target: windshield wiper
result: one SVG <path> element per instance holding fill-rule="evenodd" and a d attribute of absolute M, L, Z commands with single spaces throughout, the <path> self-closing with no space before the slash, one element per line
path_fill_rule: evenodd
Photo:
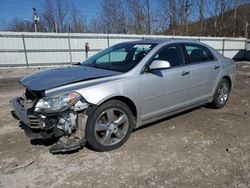
<path fill-rule="evenodd" d="M 93 67 L 96 68 L 107 70 L 119 72 L 123 72 L 123 71 L 115 69 L 110 68 L 108 67 L 98 66 L 97 64 L 93 64 Z"/>

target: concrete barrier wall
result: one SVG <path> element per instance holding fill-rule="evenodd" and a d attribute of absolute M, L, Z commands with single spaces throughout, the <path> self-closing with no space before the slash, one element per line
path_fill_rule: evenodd
<path fill-rule="evenodd" d="M 88 54 L 88 58 L 101 50 L 115 44 L 126 41 L 138 40 L 150 38 L 161 38 L 172 39 L 170 38 L 179 39 L 187 39 L 198 40 L 211 46 L 216 49 L 225 56 L 231 58 L 236 58 L 240 59 L 244 57 L 246 46 L 246 39 L 242 38 L 232 38 L 210 37 L 162 36 L 164 35 L 134 35 L 112 34 L 90 34 L 86 33 L 82 34 L 54 33 L 12 32 L 0 32 L 0 66 L 17 66 L 40 65 L 63 64 L 69 64 L 83 61 L 86 57 L 85 50 L 85 43 L 89 43 L 90 50 Z"/>

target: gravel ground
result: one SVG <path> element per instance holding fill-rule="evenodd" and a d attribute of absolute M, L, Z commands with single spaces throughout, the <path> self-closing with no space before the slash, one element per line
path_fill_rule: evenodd
<path fill-rule="evenodd" d="M 37 68 L 28 69 L 20 68 L 0 69 L 0 183 L 0 187 L 23 187 L 27 188 L 42 187 L 162 187 L 250 187 L 250 70 L 250 62 L 237 62 L 237 81 L 227 105 L 222 109 L 216 110 L 205 107 L 199 107 L 143 127 L 133 132 L 129 140 L 119 149 L 109 152 L 96 152 L 86 148 L 74 153 L 54 155 L 50 154 L 48 150 L 49 146 L 45 143 L 31 143 L 24 133 L 18 126 L 18 122 L 11 117 L 10 112 L 9 100 L 14 96 L 21 93 L 23 89 L 18 83 L 19 78 L 28 73 L 41 70 Z"/>

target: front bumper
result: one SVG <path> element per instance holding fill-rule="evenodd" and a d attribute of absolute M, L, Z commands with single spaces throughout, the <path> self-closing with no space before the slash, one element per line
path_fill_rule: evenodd
<path fill-rule="evenodd" d="M 11 112 L 14 118 L 18 119 L 25 124 L 28 125 L 30 124 L 30 119 L 28 118 L 27 111 L 20 103 L 20 97 L 16 97 L 12 99 L 11 102 L 13 108 L 13 112 L 12 110 Z"/>
<path fill-rule="evenodd" d="M 31 140 L 38 139 L 49 139 L 60 138 L 50 149 L 50 153 L 55 153 L 68 152 L 77 150 L 81 148 L 85 145 L 86 141 L 85 136 L 85 127 L 87 120 L 87 116 L 82 114 L 78 116 L 79 125 L 77 130 L 74 134 L 73 138 L 67 137 L 63 137 L 65 136 L 65 132 L 57 127 L 57 120 L 56 122 L 50 119 L 50 117 L 45 117 L 43 118 L 38 115 L 29 115 L 28 110 L 24 107 L 20 101 L 23 98 L 18 97 L 11 99 L 12 108 L 13 106 L 13 111 L 11 111 L 12 116 L 16 119 L 21 120 L 20 126 L 25 132 L 25 133 Z"/>
<path fill-rule="evenodd" d="M 47 119 L 42 120 L 42 118 L 36 115 L 30 115 L 28 114 L 28 110 L 23 106 L 22 105 L 20 101 L 21 99 L 20 97 L 16 97 L 11 100 L 13 111 L 11 111 L 12 116 L 16 119 L 20 120 L 21 122 L 20 127 L 23 128 L 27 136 L 31 139 L 49 139 L 55 137 L 59 137 L 64 135 L 63 131 L 59 129 L 54 126 L 51 125 L 54 124 Z"/>

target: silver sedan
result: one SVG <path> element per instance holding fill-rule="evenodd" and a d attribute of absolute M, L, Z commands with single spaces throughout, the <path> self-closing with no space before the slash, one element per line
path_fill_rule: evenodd
<path fill-rule="evenodd" d="M 153 39 L 121 43 L 108 48 L 91 57 L 82 63 L 70 67 L 48 70 L 26 76 L 20 81 L 26 90 L 23 95 L 13 98 L 12 103 L 13 109 L 12 113 L 15 118 L 19 119 L 24 130 L 31 139 L 54 139 L 55 143 L 50 149 L 51 153 L 64 152 L 79 149 L 87 143 L 92 148 L 99 151 L 108 151 L 119 147 L 126 142 L 132 131 L 140 126 L 206 103 L 215 108 L 222 108 L 226 104 L 235 79 L 235 62 L 222 56 L 219 52 L 209 46 L 196 41 L 184 40 L 153 40 Z"/>

